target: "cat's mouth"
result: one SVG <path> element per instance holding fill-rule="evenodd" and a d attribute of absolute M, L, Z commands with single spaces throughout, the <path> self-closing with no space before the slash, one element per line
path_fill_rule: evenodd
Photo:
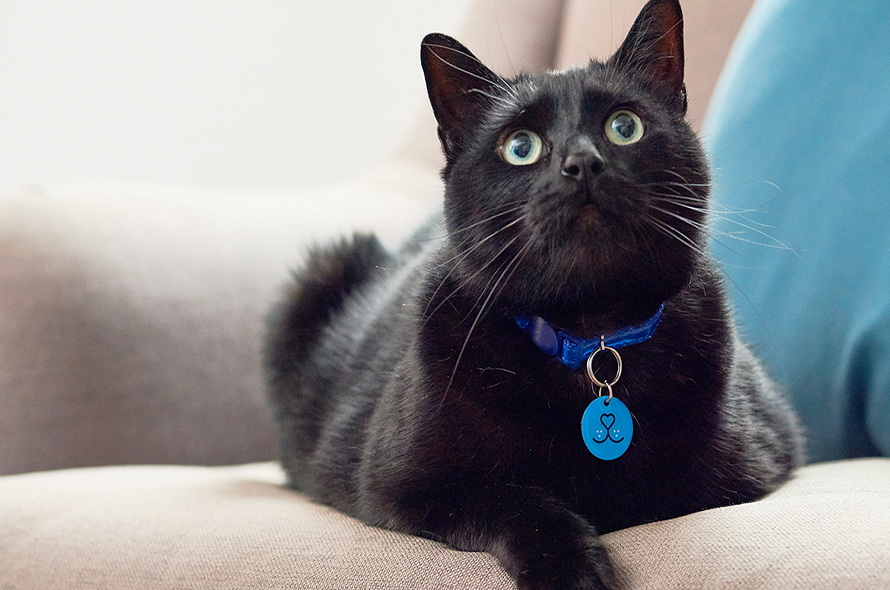
<path fill-rule="evenodd" d="M 603 203 L 595 201 L 594 198 L 588 197 L 576 210 L 571 230 L 589 236 L 593 233 L 599 234 L 606 232 L 611 234 L 622 233 L 624 229 L 622 222 L 624 218 L 621 212 L 617 211 Z"/>

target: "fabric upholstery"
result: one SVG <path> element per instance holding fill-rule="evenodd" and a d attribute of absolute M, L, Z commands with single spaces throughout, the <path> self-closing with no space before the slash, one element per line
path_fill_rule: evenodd
<path fill-rule="evenodd" d="M 885 172 L 890 152 L 890 4 L 883 0 L 860 1 L 759 0 L 740 34 L 715 94 L 704 134 L 715 171 L 716 220 L 713 249 L 734 286 L 735 304 L 747 335 L 769 366 L 772 375 L 787 388 L 807 428 L 810 458 L 815 461 L 867 455 L 890 455 L 890 176 Z"/>
<path fill-rule="evenodd" d="M 276 454 L 275 435 L 265 397 L 260 357 L 264 317 L 308 244 L 357 230 L 375 230 L 391 245 L 404 239 L 434 206 L 420 198 L 409 200 L 400 194 L 438 194 L 437 177 L 403 170 L 398 181 L 377 179 L 354 185 L 331 185 L 312 191 L 275 193 L 127 187 L 46 187 L 0 197 L 0 384 L 0 474 L 77 466 L 131 463 L 228 464 L 272 459 Z M 391 190 L 399 181 L 410 186 L 398 194 Z"/>
<path fill-rule="evenodd" d="M 274 463 L 227 467 L 122 466 L 37 473 L 0 477 L 0 587 L 18 590 L 83 589 L 101 588 L 111 590 L 203 588 L 223 589 L 388 590 L 508 590 L 516 587 L 489 554 L 456 551 L 431 541 L 369 527 L 280 486 L 284 476 Z M 808 466 L 778 492 L 760 502 L 708 511 L 612 533 L 604 537 L 628 589 L 693 590 L 744 589 L 809 590 L 890 587 L 890 459 L 870 459 Z"/>

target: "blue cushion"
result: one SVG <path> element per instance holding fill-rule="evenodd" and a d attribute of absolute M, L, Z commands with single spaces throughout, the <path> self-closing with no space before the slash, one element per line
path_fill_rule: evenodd
<path fill-rule="evenodd" d="M 851 2 L 844 0 L 762 0 L 756 3 L 738 38 L 715 93 L 703 134 L 715 170 L 711 249 L 724 269 L 741 329 L 763 357 L 775 378 L 788 390 L 806 426 L 811 461 L 868 455 L 890 455 L 890 2 L 879 0 Z"/>

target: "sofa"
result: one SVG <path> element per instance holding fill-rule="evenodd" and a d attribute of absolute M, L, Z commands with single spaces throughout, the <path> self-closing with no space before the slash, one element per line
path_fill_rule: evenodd
<path fill-rule="evenodd" d="M 435 542 L 369 527 L 286 488 L 276 457 L 276 438 L 265 396 L 260 356 L 264 317 L 309 244 L 356 230 L 374 230 L 388 246 L 397 244 L 435 209 L 441 187 L 435 168 L 408 158 L 395 158 L 376 173 L 360 180 L 301 190 L 234 190 L 147 186 L 55 185 L 29 187 L 0 197 L 0 590 L 180 588 L 397 589 L 510 589 L 516 586 L 489 554 L 457 551 Z M 624 586 L 630 589 L 808 589 L 890 588 L 890 458 L 864 457 L 817 462 L 799 469 L 788 483 L 761 501 L 711 510 L 613 532 L 604 537 Z"/>
<path fill-rule="evenodd" d="M 0 199 L 0 363 L 0 469 L 8 475 L 0 476 L 0 589 L 103 588 L 507 589 L 515 587 L 490 555 L 456 551 L 431 541 L 369 527 L 284 488 L 260 368 L 262 319 L 306 242 L 356 228 L 374 229 L 393 245 L 429 212 L 427 201 L 406 202 L 386 178 L 375 178 L 356 186 L 327 187 L 311 193 L 228 192 L 163 189 L 50 187 Z M 611 533 L 605 539 L 628 588 L 890 588 L 890 459 L 869 458 L 808 465 L 775 494 L 755 503 L 713 510 Z M 419 171 L 402 170 L 400 182 L 412 177 L 418 194 L 434 193 L 438 180 Z M 354 201 L 353 194 L 373 195 L 373 205 Z"/>
<path fill-rule="evenodd" d="M 60 187 L 9 195 L 0 200 L 0 313 L 3 329 L 0 333 L 0 469 L 8 475 L 0 476 L 0 588 L 22 590 L 60 588 L 287 588 L 324 589 L 513 588 L 513 584 L 489 555 L 455 551 L 437 543 L 369 527 L 282 487 L 284 476 L 275 462 L 274 432 L 263 390 L 259 353 L 263 317 L 306 242 L 357 227 L 375 229 L 392 244 L 428 213 L 427 202 L 406 202 L 378 178 L 359 187 L 327 187 L 314 193 L 219 193 L 194 190 Z M 605 539 L 629 588 L 890 588 L 890 459 L 873 458 L 816 464 L 802 468 L 786 486 L 760 502 L 709 511 L 611 533 Z M 435 190 L 437 179 L 414 173 L 419 192 Z M 353 201 L 358 188 L 363 195 L 375 191 L 373 206 Z"/>

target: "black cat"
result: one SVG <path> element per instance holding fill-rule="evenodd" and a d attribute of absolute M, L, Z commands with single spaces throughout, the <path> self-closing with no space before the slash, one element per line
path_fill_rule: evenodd
<path fill-rule="evenodd" d="M 582 68 L 505 80 L 486 68 L 463 46 L 445 35 L 431 34 L 422 42 L 421 59 L 446 158 L 444 220 L 448 238 L 436 242 L 437 226 L 422 229 L 399 253 L 388 254 L 372 236 L 360 236 L 314 252 L 296 276 L 288 300 L 272 315 L 266 353 L 271 394 L 280 428 L 282 461 L 292 487 L 369 523 L 494 554 L 523 589 L 614 588 L 617 582 L 599 535 L 617 529 L 759 498 L 779 486 L 802 460 L 802 444 L 795 416 L 732 327 L 718 270 L 706 253 L 707 164 L 698 140 L 687 124 L 681 13 L 677 0 L 650 0 L 614 57 Z"/>

